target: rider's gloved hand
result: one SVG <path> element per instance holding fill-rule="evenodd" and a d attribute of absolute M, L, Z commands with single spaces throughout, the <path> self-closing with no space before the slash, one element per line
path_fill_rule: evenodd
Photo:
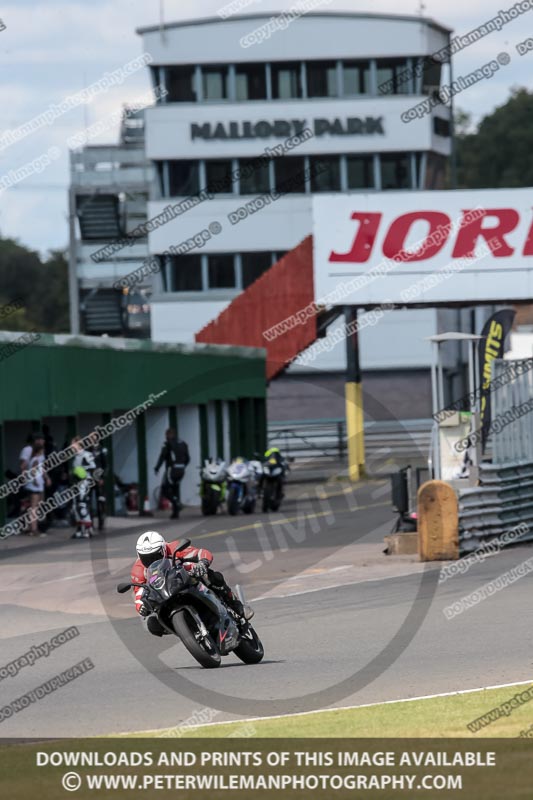
<path fill-rule="evenodd" d="M 208 564 L 203 558 L 197 563 L 188 562 L 184 565 L 186 570 L 193 576 L 199 578 L 204 578 L 207 574 Z"/>
<path fill-rule="evenodd" d="M 139 609 L 139 614 L 144 617 L 147 617 L 151 613 L 149 607 L 144 603 L 142 603 Z"/>
<path fill-rule="evenodd" d="M 145 588 L 140 596 L 141 604 L 139 608 L 139 614 L 144 617 L 148 617 L 151 612 L 149 605 L 145 602 L 146 590 Z"/>

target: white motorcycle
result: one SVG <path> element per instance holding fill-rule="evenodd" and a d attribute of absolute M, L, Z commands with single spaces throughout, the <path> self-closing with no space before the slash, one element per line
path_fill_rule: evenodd
<path fill-rule="evenodd" d="M 200 490 L 202 515 L 215 515 L 224 502 L 226 494 L 226 482 L 227 472 L 226 463 L 219 459 L 206 459 L 201 473 L 201 483 Z"/>
<path fill-rule="evenodd" d="M 230 515 L 236 515 L 241 509 L 246 513 L 250 514 L 255 510 L 256 496 L 256 482 L 254 469 L 250 465 L 245 459 L 238 457 L 233 460 L 227 469 L 227 510 Z"/>

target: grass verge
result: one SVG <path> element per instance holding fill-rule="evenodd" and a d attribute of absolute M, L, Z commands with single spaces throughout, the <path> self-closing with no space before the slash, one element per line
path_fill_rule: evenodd
<path fill-rule="evenodd" d="M 126 734 L 127 737 L 164 736 L 178 736 L 198 738 L 241 737 L 374 737 L 407 738 L 440 737 L 444 738 L 517 737 L 526 732 L 533 737 L 533 684 L 528 684 L 420 700 L 396 702 L 357 708 L 332 710 L 315 713 L 249 721 L 241 721 L 197 727 L 179 726 L 175 728 Z M 475 732 L 467 725 L 482 717 L 484 723 Z"/>

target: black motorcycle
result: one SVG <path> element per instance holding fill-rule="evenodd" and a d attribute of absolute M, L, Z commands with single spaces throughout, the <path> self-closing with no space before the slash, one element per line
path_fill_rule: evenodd
<path fill-rule="evenodd" d="M 200 580 L 192 576 L 185 568 L 179 553 L 191 544 L 189 539 L 173 552 L 172 560 L 164 558 L 153 563 L 146 569 L 146 584 L 122 583 L 117 586 L 117 592 L 124 593 L 133 587 L 142 586 L 145 590 L 142 600 L 156 616 L 162 627 L 170 633 L 177 635 L 194 658 L 205 668 L 216 668 L 220 666 L 221 657 L 233 652 L 246 664 L 260 663 L 264 655 L 263 645 L 252 626 L 229 609 L 215 593 Z"/>
<path fill-rule="evenodd" d="M 277 454 L 273 454 L 264 461 L 262 467 L 262 508 L 263 512 L 267 512 L 271 510 L 275 511 L 279 510 L 284 494 L 284 485 L 286 465 L 283 459 Z"/>

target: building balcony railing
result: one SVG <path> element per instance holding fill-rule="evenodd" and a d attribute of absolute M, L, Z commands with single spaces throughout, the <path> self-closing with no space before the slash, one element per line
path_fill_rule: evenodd
<path fill-rule="evenodd" d="M 121 187 L 144 185 L 149 186 L 154 177 L 154 170 L 152 164 L 147 160 L 143 147 L 105 146 L 90 146 L 78 151 L 71 151 L 70 157 L 71 167 L 71 185 L 76 188 Z"/>
<path fill-rule="evenodd" d="M 140 262 L 148 256 L 148 239 L 141 240 L 130 246 L 125 246 L 107 259 L 100 261 L 95 261 L 90 257 L 104 247 L 109 242 L 97 241 L 90 244 L 86 242 L 82 242 L 78 243 L 77 248 L 78 258 L 80 263 L 85 263 L 89 268 L 90 264 L 94 267 L 107 265 L 107 268 L 114 268 L 116 265 L 127 264 L 127 269 L 132 270 L 140 265 L 133 262 Z"/>
<path fill-rule="evenodd" d="M 86 288 L 93 287 L 100 287 L 111 288 L 115 282 L 125 277 L 136 270 L 142 267 L 144 259 L 132 259 L 130 260 L 112 262 L 104 262 L 96 264 L 90 260 L 78 260 L 76 269 L 79 282 L 81 286 Z M 150 273 L 146 278 L 139 281 L 139 286 L 150 286 L 152 283 L 152 277 Z"/>

